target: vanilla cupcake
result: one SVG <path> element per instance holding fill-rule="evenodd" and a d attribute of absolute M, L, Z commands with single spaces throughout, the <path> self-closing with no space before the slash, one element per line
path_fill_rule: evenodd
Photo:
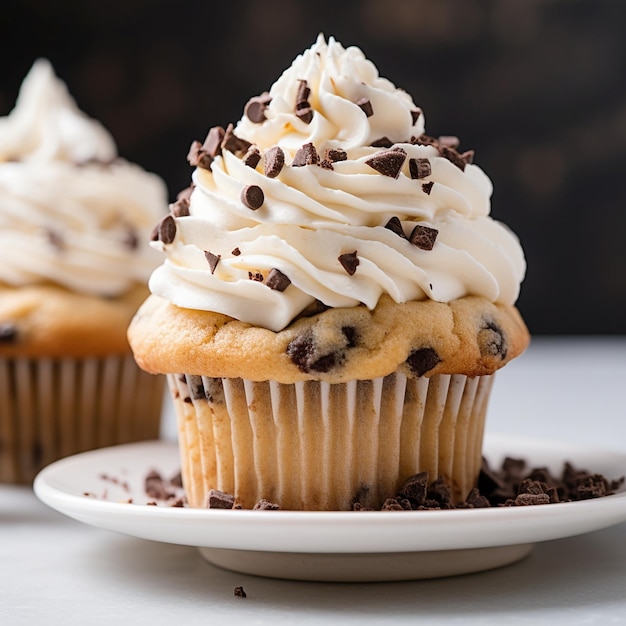
<path fill-rule="evenodd" d="M 359 49 L 320 37 L 266 92 L 249 100 L 237 126 L 213 127 L 204 143 L 193 142 L 188 158 L 195 168 L 192 184 L 157 227 L 153 246 L 165 253 L 165 261 L 150 277 L 151 294 L 129 327 L 129 338 L 137 363 L 148 372 L 167 374 L 178 418 L 183 480 L 191 506 L 205 507 L 212 489 L 234 495 L 234 503 L 248 509 L 264 499 L 286 509 L 347 510 L 355 506 L 378 507 L 412 475 L 427 470 L 431 479 L 444 478 L 459 501 L 475 486 L 480 467 L 484 422 L 494 373 L 526 348 L 530 336 L 515 306 L 526 264 L 517 237 L 490 216 L 491 183 L 454 136 L 434 138 L 425 134 L 424 114 L 409 95 L 381 77 Z"/>
<path fill-rule="evenodd" d="M 44 465 L 63 456 L 101 446 L 156 437 L 159 431 L 163 378 L 149 376 L 136 367 L 125 335 L 128 323 L 147 294 L 146 280 L 160 259 L 148 244 L 153 224 L 167 212 L 167 193 L 162 180 L 119 158 L 111 135 L 98 123 L 79 110 L 64 84 L 56 77 L 49 62 L 38 59 L 24 81 L 14 110 L 0 121 L 0 482 L 29 482 Z"/>

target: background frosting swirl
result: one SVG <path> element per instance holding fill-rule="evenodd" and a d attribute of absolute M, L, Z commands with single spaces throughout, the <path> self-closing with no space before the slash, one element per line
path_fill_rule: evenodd
<path fill-rule="evenodd" d="M 117 296 L 146 281 L 159 262 L 159 255 L 147 245 L 154 222 L 161 218 L 167 207 L 167 192 L 162 179 L 118 157 L 114 140 L 102 125 L 79 110 L 63 82 L 57 79 L 48 60 L 37 60 L 23 83 L 14 110 L 7 116 L 0 119 L 0 283 L 15 286 L 51 283 L 88 294 Z"/>
<path fill-rule="evenodd" d="M 314 45 L 295 60 L 263 98 L 265 105 L 261 122 L 244 115 L 234 129 L 235 136 L 256 146 L 263 157 L 251 168 L 242 157 L 242 151 L 220 150 L 209 166 L 195 169 L 188 213 L 175 218 L 175 237 L 153 244 L 167 253 L 165 263 L 152 274 L 150 290 L 181 307 L 219 312 L 276 331 L 283 328 L 315 299 L 330 307 L 348 307 L 363 303 L 372 309 L 384 292 L 398 302 L 430 298 L 444 303 L 466 295 L 480 295 L 494 302 L 515 303 L 526 264 L 518 240 L 506 227 L 489 217 L 492 186 L 486 175 L 465 156 L 462 162 L 447 155 L 438 143 L 418 139 L 424 135 L 424 116 L 409 95 L 382 77 L 357 47 L 344 48 L 331 38 L 327 44 L 321 36 Z M 322 161 L 328 150 L 345 150 L 345 160 L 297 166 L 293 161 L 302 146 L 311 143 Z M 380 173 L 367 161 L 390 150 L 406 156 L 396 176 Z M 427 251 L 407 240 L 417 224 L 437 231 L 436 243 Z M 285 165 L 275 177 L 267 176 L 264 169 L 268 150 L 279 145 L 285 156 Z M 253 211 L 241 201 L 242 189 L 252 184 L 263 190 L 264 203 Z M 295 111 L 304 80 L 313 117 L 307 120 Z M 268 288 L 267 278 L 273 268 L 291 281 L 284 290 Z M 351 274 L 338 257 L 355 253 L 359 263 Z M 410 162 L 428 163 L 428 175 L 416 179 Z M 400 220 L 403 237 L 386 226 L 391 218 Z"/>

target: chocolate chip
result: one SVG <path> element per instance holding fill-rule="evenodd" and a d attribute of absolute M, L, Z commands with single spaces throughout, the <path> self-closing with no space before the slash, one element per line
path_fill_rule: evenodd
<path fill-rule="evenodd" d="M 276 268 L 272 268 L 269 273 L 266 281 L 266 285 L 270 288 L 277 291 L 282 292 L 291 284 L 291 280 L 284 274 Z"/>
<path fill-rule="evenodd" d="M 256 282 L 262 282 L 264 281 L 264 277 L 262 273 L 258 271 L 254 272 L 249 271 L 248 274 L 248 278 Z"/>
<path fill-rule="evenodd" d="M 296 153 L 292 162 L 292 167 L 297 167 L 309 165 L 315 165 L 319 164 L 319 157 L 317 151 L 312 143 L 309 142 L 303 145 Z"/>
<path fill-rule="evenodd" d="M 383 175 L 397 179 L 401 171 L 403 165 L 406 159 L 406 152 L 400 148 L 378 153 L 365 161 L 366 164 Z"/>
<path fill-rule="evenodd" d="M 261 159 L 261 155 L 260 152 L 256 146 L 252 145 L 245 154 L 243 158 L 243 164 L 254 169 L 255 169 Z"/>
<path fill-rule="evenodd" d="M 246 152 L 250 147 L 251 143 L 235 135 L 233 129 L 235 128 L 231 122 L 227 127 L 221 144 L 221 148 L 236 153 Z"/>
<path fill-rule="evenodd" d="M 258 210 L 263 204 L 265 199 L 263 191 L 258 185 L 248 185 L 243 188 L 240 196 L 241 202 L 248 208 L 252 210 Z"/>
<path fill-rule="evenodd" d="M 237 247 L 231 251 L 231 254 L 234 256 L 239 256 L 241 253 L 240 249 Z"/>
<path fill-rule="evenodd" d="M 337 364 L 340 359 L 340 355 L 333 352 L 320 356 L 317 351 L 317 346 L 312 331 L 307 331 L 293 340 L 287 345 L 286 352 L 291 360 L 302 372 L 306 373 L 313 371 L 325 373 L 331 370 Z"/>
<path fill-rule="evenodd" d="M 420 249 L 429 251 L 433 248 L 439 231 L 435 229 L 419 224 L 417 224 L 412 231 L 409 237 L 409 241 Z"/>
<path fill-rule="evenodd" d="M 235 500 L 234 496 L 215 489 L 209 490 L 207 504 L 207 508 L 212 509 L 232 509 L 234 505 Z"/>
<path fill-rule="evenodd" d="M 332 162 L 336 162 L 343 161 L 347 160 L 347 152 L 342 149 L 327 149 L 325 152 L 324 158 Z"/>
<path fill-rule="evenodd" d="M 248 596 L 247 595 L 242 586 L 236 586 L 234 589 L 234 596 L 237 597 L 245 598 Z"/>
<path fill-rule="evenodd" d="M 173 216 L 167 214 L 161 221 L 158 226 L 158 239 L 167 245 L 173 243 L 176 235 L 177 229 L 175 220 Z"/>
<path fill-rule="evenodd" d="M 457 136 L 449 135 L 443 135 L 438 137 L 438 141 L 441 147 L 446 147 L 451 148 L 455 150 L 459 147 L 460 141 Z"/>
<path fill-rule="evenodd" d="M 191 145 L 187 156 L 187 160 L 191 166 L 210 170 L 213 159 L 202 147 L 202 145 L 198 140 L 194 140 Z"/>
<path fill-rule="evenodd" d="M 349 326 L 343 326 L 341 330 L 347 341 L 347 347 L 352 348 L 356 346 L 358 338 L 358 334 L 356 328 Z"/>
<path fill-rule="evenodd" d="M 506 359 L 508 348 L 504 332 L 501 328 L 494 320 L 490 319 L 485 321 L 478 333 L 477 339 L 480 352 L 482 356 L 498 356 L 502 359 Z"/>
<path fill-rule="evenodd" d="M 428 347 L 414 350 L 410 353 L 407 359 L 407 363 L 414 374 L 420 377 L 436 367 L 437 364 L 442 361 L 436 351 L 432 348 Z"/>
<path fill-rule="evenodd" d="M 8 322 L 0 323 L 0 344 L 15 344 L 18 338 L 18 333 L 17 328 L 14 323 Z"/>
<path fill-rule="evenodd" d="M 394 142 L 391 141 L 388 137 L 384 136 L 374 141 L 370 144 L 373 147 L 391 148 L 393 146 Z"/>
<path fill-rule="evenodd" d="M 348 274 L 352 276 L 356 271 L 357 267 L 360 262 L 357 255 L 357 251 L 343 254 L 338 257 L 339 261 Z"/>
<path fill-rule="evenodd" d="M 426 158 L 411 158 L 409 161 L 409 167 L 410 175 L 412 179 L 421 179 L 430 176 L 432 172 L 430 160 Z"/>
<path fill-rule="evenodd" d="M 204 251 L 205 256 L 209 264 L 211 274 L 214 274 L 216 268 L 221 258 L 221 255 L 216 255 L 209 251 Z"/>
<path fill-rule="evenodd" d="M 412 110 L 410 111 L 411 115 L 412 123 L 412 125 L 415 125 L 422 113 L 421 109 L 417 108 L 418 109 Z"/>
<path fill-rule="evenodd" d="M 172 214 L 176 217 L 183 217 L 191 215 L 189 211 L 190 204 L 189 200 L 183 197 L 173 203 L 169 207 Z"/>
<path fill-rule="evenodd" d="M 202 146 L 208 155 L 214 158 L 222 154 L 222 145 L 226 132 L 222 126 L 215 126 L 210 129 Z"/>
<path fill-rule="evenodd" d="M 285 156 L 283 150 L 278 146 L 274 146 L 266 151 L 265 156 L 265 175 L 269 178 L 275 178 L 279 174 L 283 167 L 285 162 Z"/>
<path fill-rule="evenodd" d="M 368 98 L 362 98 L 355 103 L 359 106 L 364 113 L 365 113 L 366 117 L 371 117 L 373 114 L 373 110 L 371 102 Z"/>
<path fill-rule="evenodd" d="M 249 100 L 244 109 L 244 114 L 254 123 L 261 123 L 265 121 L 266 117 L 265 112 L 267 107 L 271 101 L 271 98 L 267 92 L 259 96 L 255 96 Z"/>
<path fill-rule="evenodd" d="M 431 191 L 435 182 L 431 181 L 426 183 L 422 184 L 422 188 L 423 192 L 427 195 L 430 195 Z"/>
<path fill-rule="evenodd" d="M 460 169 L 464 171 L 466 165 L 466 161 L 461 156 L 454 148 L 443 146 L 440 151 L 441 155 L 455 165 Z"/>
<path fill-rule="evenodd" d="M 305 107 L 296 110 L 296 116 L 300 119 L 305 123 L 309 125 L 312 120 L 313 116 L 313 109 L 310 107 Z"/>
<path fill-rule="evenodd" d="M 393 232 L 397 235 L 405 239 L 407 239 L 403 229 L 402 223 L 398 217 L 394 216 L 395 217 L 390 218 L 385 227 Z"/>

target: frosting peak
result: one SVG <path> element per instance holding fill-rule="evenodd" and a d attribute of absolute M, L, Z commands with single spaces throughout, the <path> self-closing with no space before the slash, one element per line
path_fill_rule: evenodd
<path fill-rule="evenodd" d="M 398 302 L 428 299 L 445 302 L 467 295 L 480 295 L 494 302 L 514 304 L 526 266 L 519 242 L 507 228 L 490 218 L 491 181 L 473 162 L 473 151 L 461 152 L 458 138 L 425 136 L 424 114 L 407 93 L 383 78 L 357 47 L 343 48 L 337 41 L 320 36 L 314 45 L 297 58 L 268 91 L 249 100 L 237 125 L 212 128 L 204 143 L 193 142 L 187 159 L 194 166 L 193 189 L 178 201 L 171 216 L 160 224 L 153 246 L 166 252 L 166 262 L 151 275 L 150 290 L 184 308 L 214 311 L 276 331 L 282 329 L 315 300 L 329 307 L 350 307 L 362 303 L 373 309 L 383 292 Z"/>

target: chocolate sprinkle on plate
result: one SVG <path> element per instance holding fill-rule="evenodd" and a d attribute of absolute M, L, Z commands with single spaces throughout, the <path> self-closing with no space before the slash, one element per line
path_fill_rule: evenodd
<path fill-rule="evenodd" d="M 419 224 L 417 224 L 414 228 L 409 237 L 410 242 L 422 250 L 432 250 L 439 231 L 435 229 Z"/>
<path fill-rule="evenodd" d="M 233 495 L 225 493 L 215 489 L 210 489 L 209 492 L 207 502 L 207 508 L 212 509 L 232 509 L 236 500 Z"/>
<path fill-rule="evenodd" d="M 365 113 L 366 117 L 371 117 L 373 114 L 373 110 L 371 102 L 368 98 L 362 98 L 356 102 L 357 106 Z"/>
<path fill-rule="evenodd" d="M 397 235 L 407 240 L 407 238 L 405 234 L 400 220 L 398 217 L 394 216 L 395 217 L 390 218 L 385 227 L 393 232 Z"/>
<path fill-rule="evenodd" d="M 430 160 L 426 158 L 411 158 L 409 161 L 409 167 L 410 175 L 412 179 L 420 179 L 425 178 L 431 175 L 432 172 Z"/>
<path fill-rule="evenodd" d="M 237 597 L 246 598 L 247 596 L 246 592 L 242 586 L 236 586 L 234 589 L 234 596 Z"/>
<path fill-rule="evenodd" d="M 291 280 L 284 274 L 276 268 L 272 268 L 269 273 L 266 281 L 266 285 L 270 288 L 277 291 L 282 292 L 291 284 Z"/>
<path fill-rule="evenodd" d="M 261 159 L 261 154 L 257 147 L 253 145 L 247 151 L 243 158 L 243 164 L 254 169 L 255 169 Z"/>
<path fill-rule="evenodd" d="M 216 268 L 221 258 L 221 255 L 216 255 L 209 251 L 204 251 L 205 256 L 209 264 L 211 274 L 214 274 Z"/>
<path fill-rule="evenodd" d="M 252 210 L 258 210 L 263 204 L 265 199 L 263 191 L 258 185 L 248 185 L 243 188 L 240 196 L 242 203 L 248 208 Z"/>
<path fill-rule="evenodd" d="M 177 229 L 175 220 L 173 216 L 167 214 L 161 221 L 158 226 L 158 239 L 167 245 L 173 243 L 175 238 Z"/>
<path fill-rule="evenodd" d="M 357 251 L 343 254 L 337 258 L 343 267 L 350 276 L 354 275 L 358 266 L 360 262 L 357 255 Z"/>
<path fill-rule="evenodd" d="M 278 146 L 274 146 L 266 151 L 265 156 L 265 168 L 264 166 L 265 175 L 269 178 L 276 178 L 284 166 L 285 160 L 285 156 L 283 150 Z"/>
<path fill-rule="evenodd" d="M 365 161 L 366 164 L 383 175 L 397 179 L 401 171 L 403 165 L 406 159 L 406 152 L 399 148 L 378 153 Z"/>
<path fill-rule="evenodd" d="M 309 142 L 303 145 L 296 153 L 292 162 L 292 167 L 297 167 L 309 165 L 315 165 L 319 164 L 319 157 L 317 151 L 312 143 Z"/>

